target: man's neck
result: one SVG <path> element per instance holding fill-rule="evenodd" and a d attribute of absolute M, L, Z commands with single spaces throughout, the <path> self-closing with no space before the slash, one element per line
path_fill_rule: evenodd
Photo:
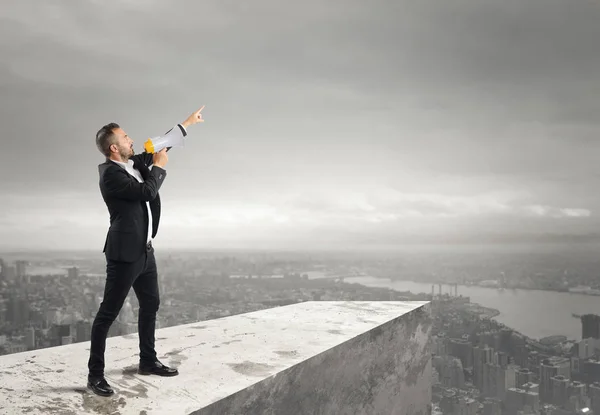
<path fill-rule="evenodd" d="M 124 160 L 122 157 L 116 156 L 112 156 L 108 158 L 110 159 L 109 160 L 121 163 L 123 163 L 127 164 L 129 160 L 129 159 Z"/>

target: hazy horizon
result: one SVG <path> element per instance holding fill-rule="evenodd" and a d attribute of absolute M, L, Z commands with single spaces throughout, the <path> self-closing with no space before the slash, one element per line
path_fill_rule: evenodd
<path fill-rule="evenodd" d="M 436 255 L 468 255 L 474 259 L 480 255 L 511 255 L 515 257 L 534 254 L 551 255 L 590 256 L 594 259 L 600 250 L 600 242 L 581 242 L 575 243 L 553 242 L 536 242 L 514 243 L 492 243 L 436 244 L 430 243 L 376 246 L 378 245 L 367 245 L 356 247 L 326 247 L 308 248 L 286 247 L 220 247 L 174 248 L 168 245 L 158 243 L 157 257 L 196 255 L 222 255 L 227 256 L 264 255 L 277 257 L 282 255 L 301 256 L 309 256 L 315 258 L 330 259 L 340 255 L 349 257 L 348 259 L 359 260 L 371 258 L 386 258 L 425 253 Z M 72 260 L 77 256 L 104 258 L 101 248 L 62 249 L 60 248 L 39 250 L 28 248 L 5 250 L 0 250 L 0 258 L 8 261 L 15 260 L 38 261 L 42 258 L 54 259 L 58 257 L 68 260 Z"/>
<path fill-rule="evenodd" d="M 116 4 L 93 1 L 41 3 L 30 0 L 9 0 L 0 10 L 0 79 L 4 151 L 0 155 L 2 210 L 0 216 L 0 251 L 52 249 L 101 251 L 110 220 L 98 188 L 98 165 L 105 160 L 94 145 L 95 132 L 107 122 L 118 122 L 134 140 L 138 153 L 145 138 L 163 133 L 204 104 L 205 123 L 190 127 L 186 147 L 172 149 L 161 194 L 163 209 L 156 245 L 163 249 L 339 249 L 391 249 L 401 244 L 509 243 L 570 242 L 568 235 L 589 235 L 594 244 L 600 241 L 600 198 L 596 191 L 599 173 L 600 94 L 600 7 L 592 2 L 462 0 L 450 3 L 422 0 L 418 2 L 346 1 L 295 3 L 261 0 L 242 5 L 220 1 L 167 3 L 126 1 Z"/>

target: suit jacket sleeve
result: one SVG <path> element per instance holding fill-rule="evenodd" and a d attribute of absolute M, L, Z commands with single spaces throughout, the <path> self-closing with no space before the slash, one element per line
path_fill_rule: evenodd
<path fill-rule="evenodd" d="M 106 197 L 110 197 L 134 201 L 150 201 L 155 199 L 164 180 L 167 174 L 165 169 L 155 166 L 151 169 L 149 177 L 142 183 L 139 182 L 123 169 L 115 165 L 115 166 L 107 169 L 102 176 L 102 182 Z"/>
<path fill-rule="evenodd" d="M 141 157 L 142 160 L 146 166 L 149 166 L 153 164 L 153 155 L 144 151 L 144 152 L 138 155 L 134 156 L 135 157 Z M 175 133 L 180 134 L 184 137 L 187 136 L 187 132 L 185 128 L 181 124 L 177 124 L 177 126 L 172 128 L 165 133 L 164 135 L 170 134 L 173 130 L 173 129 L 177 127 L 177 130 L 175 130 Z M 167 153 L 171 148 L 173 147 L 167 147 Z"/>

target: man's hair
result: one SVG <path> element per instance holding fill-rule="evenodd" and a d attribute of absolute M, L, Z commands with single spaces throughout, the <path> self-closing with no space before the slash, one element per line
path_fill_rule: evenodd
<path fill-rule="evenodd" d="M 121 127 L 116 123 L 112 122 L 103 126 L 96 134 L 96 144 L 100 152 L 108 158 L 110 157 L 110 145 L 115 144 L 116 140 L 114 135 L 113 130 Z"/>

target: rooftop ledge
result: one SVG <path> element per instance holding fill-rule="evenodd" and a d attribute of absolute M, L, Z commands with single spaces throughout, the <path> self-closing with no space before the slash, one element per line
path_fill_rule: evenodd
<path fill-rule="evenodd" d="M 431 390 L 430 312 L 428 302 L 316 302 L 297 304 L 157 330 L 156 346 L 161 362 L 179 368 L 179 376 L 168 378 L 137 375 L 138 349 L 137 334 L 108 338 L 106 353 L 106 377 L 116 393 L 110 397 L 100 397 L 86 389 L 87 364 L 89 341 L 0 357 L 0 414 L 119 414 L 124 415 L 177 414 L 353 414 L 430 414 Z"/>

